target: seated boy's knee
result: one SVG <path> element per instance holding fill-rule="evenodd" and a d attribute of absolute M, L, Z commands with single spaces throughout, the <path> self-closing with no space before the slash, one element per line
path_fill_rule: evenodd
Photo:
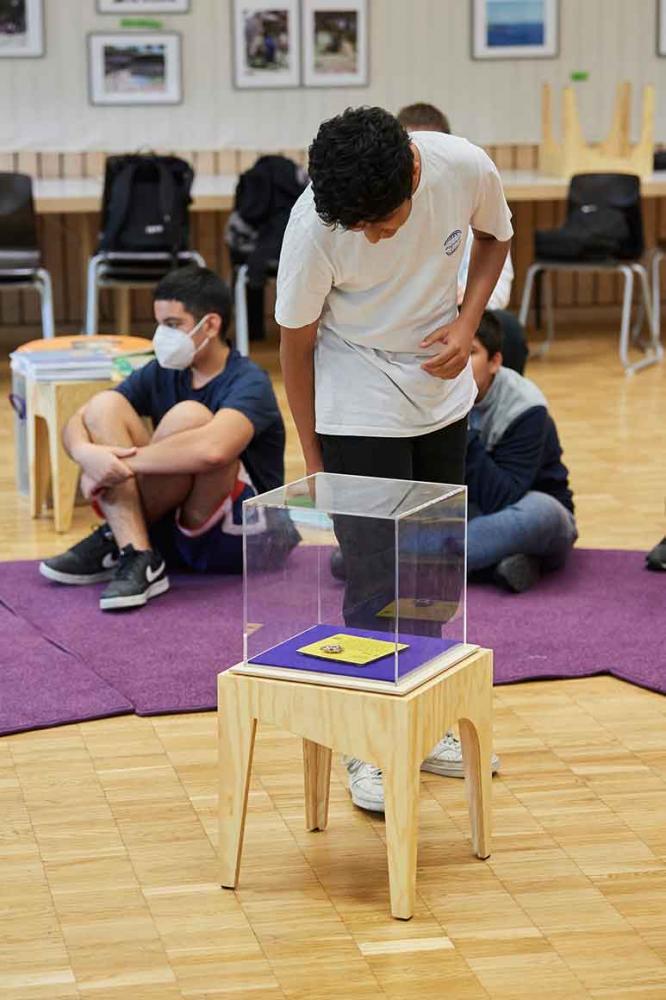
<path fill-rule="evenodd" d="M 121 393 L 111 390 L 105 390 L 92 397 L 85 405 L 83 412 L 83 421 L 88 431 L 93 432 L 104 427 L 108 427 L 109 420 L 128 415 L 128 410 L 134 413 L 133 409 L 128 401 Z"/>
<path fill-rule="evenodd" d="M 192 400 L 186 400 L 175 405 L 162 418 L 154 433 L 153 440 L 158 440 L 170 435 L 203 426 L 213 420 L 213 413 L 204 405 Z"/>

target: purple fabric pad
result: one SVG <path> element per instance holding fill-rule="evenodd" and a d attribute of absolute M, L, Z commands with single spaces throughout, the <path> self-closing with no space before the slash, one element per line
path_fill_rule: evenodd
<path fill-rule="evenodd" d="M 392 653 L 362 667 L 318 658 L 297 652 L 300 647 L 325 639 L 340 632 L 385 641 L 392 641 L 391 633 L 328 625 L 317 625 L 253 658 L 250 663 L 321 673 L 391 682 L 395 682 L 395 659 Z M 398 677 L 403 677 L 415 669 L 445 652 L 457 644 L 452 641 L 401 633 L 398 640 L 409 647 L 398 653 Z"/>
<path fill-rule="evenodd" d="M 5 607 L 0 605 L 0 633 L 3 638 L 0 654 L 0 734 L 48 727 L 65 722 L 94 719 L 133 711 L 133 706 L 124 696 L 99 677 L 76 655 L 56 645 L 44 637 L 28 622 L 18 617 Z"/>
<path fill-rule="evenodd" d="M 0 603 L 5 607 L 0 655 L 0 709 L 5 733 L 133 710 L 141 715 L 213 709 L 216 702 L 216 674 L 242 659 L 242 590 L 239 578 L 171 575 L 171 590 L 140 611 L 118 614 L 100 613 L 98 603 L 101 587 L 60 587 L 39 576 L 36 562 L 0 562 Z M 491 586 L 471 586 L 468 596 L 468 641 L 493 648 L 496 684 L 525 680 L 586 676 L 604 672 L 666 694 L 666 574 L 646 572 L 643 553 L 627 551 L 574 550 L 566 569 L 543 579 L 533 590 L 521 595 L 504 594 Z M 337 619 L 329 613 L 342 605 L 342 585 L 323 572 L 322 608 L 329 622 Z M 303 607 L 311 600 L 309 576 L 293 595 L 294 628 L 274 637 L 273 643 L 304 628 L 298 613 L 299 595 Z M 309 562 L 314 554 L 305 549 L 295 551 L 289 559 Z M 272 644 L 265 634 L 262 645 Z"/>

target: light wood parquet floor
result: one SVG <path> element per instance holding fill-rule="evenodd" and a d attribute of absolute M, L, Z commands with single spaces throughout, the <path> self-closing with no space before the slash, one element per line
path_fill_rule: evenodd
<path fill-rule="evenodd" d="M 330 827 L 325 834 L 304 833 L 300 742 L 273 728 L 259 732 L 241 885 L 236 895 L 217 888 L 215 859 L 215 721 L 212 713 L 147 719 L 126 717 L 13 736 L 0 741 L 0 994 L 4 1000 L 175 1000 L 181 998 L 280 1000 L 487 998 L 655 1000 L 666 998 L 666 699 L 607 677 L 527 684 L 496 689 L 495 744 L 504 764 L 494 784 L 494 853 L 487 863 L 471 857 L 463 782 L 423 776 L 417 913 L 408 925 L 389 919 L 383 821 L 351 808 L 340 764 L 333 775 Z M 549 361 L 532 363 L 529 373 L 547 393 L 559 426 L 576 493 L 582 546 L 648 549 L 664 534 L 666 479 L 666 367 L 653 368 L 628 381 L 617 368 L 614 335 L 602 333 L 561 337 Z M 1 558 L 32 558 L 56 551 L 88 530 L 90 514 L 79 508 L 70 537 L 55 537 L 47 518 L 33 523 L 13 488 L 10 415 L 3 381 L 0 434 Z M 295 437 L 289 428 L 288 475 L 300 473 Z M 256 354 L 274 370 L 274 350 L 269 345 Z"/>

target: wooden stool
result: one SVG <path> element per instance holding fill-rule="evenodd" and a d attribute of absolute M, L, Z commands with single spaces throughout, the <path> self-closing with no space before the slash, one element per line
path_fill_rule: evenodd
<path fill-rule="evenodd" d="M 55 532 L 67 532 L 71 525 L 80 469 L 69 457 L 62 444 L 62 432 L 70 417 L 93 396 L 116 384 L 113 380 L 41 382 L 26 378 L 26 408 L 30 506 L 32 518 L 40 517 L 46 502 L 50 480 L 53 501 Z M 90 338 L 82 336 L 58 337 L 48 341 L 34 341 L 23 345 L 19 350 L 69 350 L 73 342 L 82 341 L 90 344 Z M 141 338 L 113 336 L 99 339 L 110 340 L 122 351 L 150 350 L 150 341 Z"/>
<path fill-rule="evenodd" d="M 306 829 L 325 830 L 327 823 L 332 749 L 373 763 L 383 770 L 391 911 L 394 917 L 407 920 L 413 915 L 416 877 L 420 764 L 453 723 L 459 723 L 474 854 L 483 859 L 489 857 L 491 829 L 492 651 L 479 649 L 455 666 L 403 696 L 251 676 L 230 670 L 218 676 L 219 773 L 219 843 L 222 887 L 234 889 L 238 881 L 256 727 L 261 720 L 303 737 Z"/>

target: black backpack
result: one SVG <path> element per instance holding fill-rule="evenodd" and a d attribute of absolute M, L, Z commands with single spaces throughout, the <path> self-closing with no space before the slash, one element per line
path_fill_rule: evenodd
<path fill-rule="evenodd" d="M 578 174 L 572 178 L 569 191 L 566 222 L 561 228 L 550 230 L 540 230 L 535 233 L 535 253 L 537 259 L 567 261 L 600 261 L 612 259 L 634 259 L 642 255 L 644 248 L 640 195 L 640 181 L 637 176 L 626 174 Z"/>
<path fill-rule="evenodd" d="M 108 157 L 106 164 L 102 212 L 102 227 L 98 247 L 99 251 L 132 253 L 151 252 L 167 252 L 175 255 L 189 246 L 189 214 L 190 194 L 194 173 L 192 168 L 186 161 L 174 156 L 129 154 Z"/>
<path fill-rule="evenodd" d="M 280 155 L 268 155 L 259 158 L 254 165 L 240 176 L 236 189 L 233 209 L 225 231 L 225 240 L 229 246 L 233 265 L 248 263 L 250 286 L 257 287 L 263 284 L 267 272 L 275 269 L 279 258 L 283 237 L 292 207 L 308 183 L 306 172 L 294 162 Z"/>

